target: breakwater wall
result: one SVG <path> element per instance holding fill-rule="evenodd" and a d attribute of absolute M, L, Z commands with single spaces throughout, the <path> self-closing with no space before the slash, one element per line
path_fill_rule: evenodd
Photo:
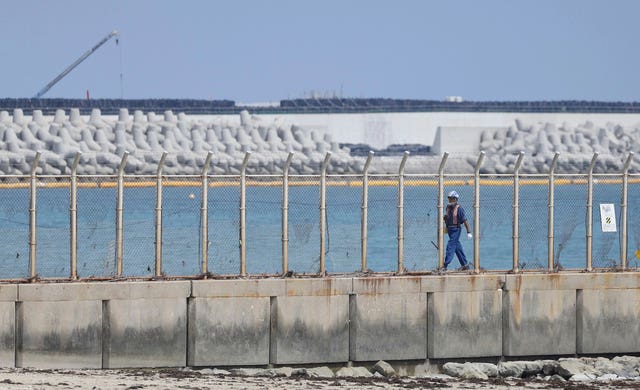
<path fill-rule="evenodd" d="M 563 154 L 557 165 L 561 172 L 574 173 L 584 170 L 595 152 L 601 155 L 597 172 L 619 172 L 624 164 L 620 156 L 640 152 L 640 113 L 426 112 L 304 113 L 263 113 L 256 115 L 244 110 L 232 115 L 189 115 L 168 110 L 161 114 L 136 110 L 130 116 L 129 109 L 121 108 L 117 116 L 103 114 L 95 107 L 87 117 L 79 108 L 57 109 L 54 115 L 44 115 L 40 109 L 28 115 L 16 107 L 12 113 L 0 110 L 0 174 L 28 174 L 36 151 L 43 152 L 38 173 L 57 175 L 70 173 L 75 155 L 82 153 L 77 173 L 88 175 L 111 174 L 116 170 L 125 151 L 131 153 L 124 170 L 128 174 L 152 174 L 156 172 L 163 152 L 169 153 L 164 167 L 167 174 L 199 174 L 203 169 L 207 152 L 213 152 L 212 174 L 236 174 L 240 171 L 246 150 L 254 153 L 247 169 L 252 174 L 277 174 L 283 171 L 288 152 L 295 153 L 290 169 L 292 173 L 308 174 L 317 173 L 327 152 L 334 154 L 328 166 L 329 173 L 361 173 L 369 149 L 379 152 L 371 165 L 371 173 L 396 173 L 401 154 L 406 150 L 414 153 L 406 167 L 408 174 L 437 170 L 438 156 L 447 151 L 452 157 L 447 172 L 472 173 L 477 154 L 484 150 L 487 156 L 482 172 L 503 174 L 509 172 L 521 150 L 529 156 L 522 165 L 522 173 L 546 173 L 555 152 Z M 640 162 L 631 162 L 630 171 L 640 171 Z"/>
<path fill-rule="evenodd" d="M 446 275 L 307 278 L 275 278 L 251 279 L 1 284 L 0 292 L 0 365 L 10 367 L 65 368 L 91 368 L 278 365 L 316 364 L 378 361 L 423 361 L 430 359 L 485 358 L 640 353 L 640 272 L 615 273 L 457 274 Z"/>

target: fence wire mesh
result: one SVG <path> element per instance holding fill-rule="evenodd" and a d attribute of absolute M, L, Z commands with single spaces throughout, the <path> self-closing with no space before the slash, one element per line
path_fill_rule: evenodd
<path fill-rule="evenodd" d="M 547 244 L 547 238 L 548 226 L 547 222 L 548 206 L 548 190 L 547 177 L 542 175 L 527 175 L 520 178 L 519 195 L 519 265 L 520 270 L 542 269 L 547 268 L 548 259 Z"/>
<path fill-rule="evenodd" d="M 493 270 L 497 269 L 504 270 L 511 269 L 513 265 L 513 247 L 512 243 L 513 229 L 513 179 L 502 177 L 480 178 L 480 194 L 479 198 L 480 210 L 480 233 L 479 237 L 480 261 L 481 268 Z M 469 210 L 471 220 L 473 220 L 473 211 Z M 475 180 L 469 179 L 470 186 Z"/>
<path fill-rule="evenodd" d="M 326 215 L 327 232 L 326 259 L 326 272 L 352 272 L 360 270 L 361 266 L 361 214 L 362 192 L 361 177 L 347 175 L 327 176 Z"/>
<path fill-rule="evenodd" d="M 367 265 L 368 269 L 374 272 L 388 272 L 397 271 L 397 250 L 398 246 L 397 237 L 397 204 L 398 194 L 397 175 L 370 175 L 369 184 L 368 207 L 368 254 Z"/>
<path fill-rule="evenodd" d="M 320 272 L 320 260 L 319 199 L 320 175 L 314 175 L 304 176 L 300 175 L 291 175 L 289 183 L 289 269 L 296 273 L 308 274 Z"/>
<path fill-rule="evenodd" d="M 77 245 L 78 250 L 77 271 L 79 277 L 106 277 L 116 275 L 115 254 L 116 250 L 115 237 L 115 219 L 117 178 L 110 176 L 78 176 L 77 214 L 78 218 L 77 233 L 78 240 Z M 41 208 L 45 206 L 41 203 Z"/>
<path fill-rule="evenodd" d="M 404 242 L 403 263 L 406 270 L 412 272 L 434 270 L 438 265 L 437 232 L 438 227 L 437 214 L 437 178 L 433 176 L 409 175 L 404 179 Z"/>
<path fill-rule="evenodd" d="M 281 220 L 282 198 L 282 179 L 278 180 L 276 177 L 254 176 L 248 175 L 246 191 L 246 248 L 247 252 L 246 265 L 248 274 L 280 274 L 282 269 Z"/>
<path fill-rule="evenodd" d="M 628 267 L 637 269 L 640 265 L 640 174 L 636 174 L 629 177 L 627 206 L 628 206 L 628 225 L 627 264 Z"/>
<path fill-rule="evenodd" d="M 563 269 L 586 269 L 586 224 L 587 190 L 586 175 L 555 175 L 554 196 L 554 266 Z"/>
<path fill-rule="evenodd" d="M 196 275 L 200 273 L 200 262 L 202 250 L 201 229 L 201 218 L 200 211 L 202 199 L 202 179 L 194 177 L 168 177 L 163 180 L 162 213 L 162 268 L 164 274 L 173 276 Z M 152 245 L 155 241 L 154 227 L 150 227 L 149 233 L 153 238 L 149 241 Z M 153 249 L 150 249 L 152 265 L 153 263 Z M 153 204 L 155 194 L 153 199 L 149 199 L 149 205 Z"/>
<path fill-rule="evenodd" d="M 208 271 L 213 274 L 226 275 L 237 275 L 240 270 L 239 231 L 239 218 L 240 180 L 238 176 L 213 176 L 209 178 L 208 199 Z"/>
<path fill-rule="evenodd" d="M 0 226 L 0 260 L 0 279 L 12 279 L 28 277 L 29 271 L 29 177 L 5 177 L 0 184 L 0 196 L 2 200 L 0 204 L 0 217 L 2 222 Z"/>
<path fill-rule="evenodd" d="M 36 272 L 39 277 L 51 277 L 60 278 L 69 277 L 70 273 L 70 222 L 69 217 L 70 181 L 68 177 L 63 178 L 43 177 L 38 180 L 36 198 L 37 217 L 36 226 Z M 38 207 L 39 202 L 46 207 Z"/>
<path fill-rule="evenodd" d="M 155 200 L 156 189 L 155 184 L 155 178 L 149 177 L 142 177 L 138 179 L 125 176 L 123 192 L 123 246 L 122 275 L 130 277 L 150 276 L 154 274 L 155 270 L 154 234 Z M 111 207 L 115 209 L 117 205 L 115 200 Z M 115 229 L 111 234 L 115 237 Z M 167 222 L 166 227 L 171 225 Z"/>

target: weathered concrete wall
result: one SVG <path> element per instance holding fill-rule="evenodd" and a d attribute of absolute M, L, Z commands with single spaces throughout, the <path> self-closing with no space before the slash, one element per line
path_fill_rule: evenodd
<path fill-rule="evenodd" d="M 293 278 L 93 283 L 37 283 L 0 285 L 0 346 L 0 365 L 48 368 L 71 367 L 125 367 L 265 365 L 342 363 L 350 361 L 409 360 L 589 354 L 640 353 L 640 273 L 613 273 L 510 274 Z"/>
<path fill-rule="evenodd" d="M 286 280 L 286 296 L 275 297 L 271 310 L 271 338 L 270 359 L 272 364 L 294 364 L 343 362 L 349 360 L 349 294 L 352 289 L 352 279 L 346 278 L 326 278 L 322 279 L 296 280 Z"/>
<path fill-rule="evenodd" d="M 71 368 L 75 367 L 90 368 L 102 368 L 102 302 L 94 299 L 85 301 L 62 301 L 52 302 L 48 301 L 24 302 L 20 303 L 17 317 L 20 324 L 16 358 L 16 366 L 21 367 L 50 368 Z"/>
<path fill-rule="evenodd" d="M 95 368 L 181 366 L 186 365 L 187 317 L 187 298 L 192 291 L 189 281 L 154 283 L 146 282 L 39 284 L 19 284 L 17 296 L 15 364 L 19 367 L 34 367 L 45 368 L 72 367 Z"/>
<path fill-rule="evenodd" d="M 105 352 L 104 363 L 104 368 L 141 367 L 177 367 L 186 365 L 187 325 L 187 310 L 186 297 L 170 298 L 151 299 L 145 298 L 133 300 L 115 300 L 109 301 L 106 310 L 109 333 L 103 352 Z"/>
<path fill-rule="evenodd" d="M 345 362 L 349 360 L 349 337 L 348 316 L 349 298 L 347 294 L 330 296 L 308 296 L 278 297 L 273 310 L 272 320 L 275 331 L 272 335 L 271 344 L 271 361 L 275 364 L 295 364 Z"/>
<path fill-rule="evenodd" d="M 192 297 L 189 302 L 189 330 L 188 365 L 193 366 L 236 365 L 265 365 L 270 363 L 271 301 L 273 297 L 285 295 L 285 279 L 255 279 L 245 280 L 192 281 Z"/>
<path fill-rule="evenodd" d="M 73 367 L 90 368 L 102 368 L 102 303 L 100 294 L 96 294 L 97 284 L 57 284 L 30 284 L 18 286 L 16 318 L 16 334 L 15 366 L 20 367 L 53 368 L 69 368 Z"/>
<path fill-rule="evenodd" d="M 13 367 L 15 364 L 15 304 L 17 300 L 17 285 L 0 285 L 0 367 Z"/>
<path fill-rule="evenodd" d="M 443 292 L 429 293 L 429 313 L 428 358 L 484 357 L 501 356 L 502 351 L 502 291 L 497 290 L 493 291 Z"/>
<path fill-rule="evenodd" d="M 389 360 L 426 359 L 427 331 L 427 293 L 422 291 L 421 277 L 408 277 L 403 278 L 354 278 L 352 295 L 350 297 L 350 361 L 375 361 L 379 355 L 389 356 Z"/>
<path fill-rule="evenodd" d="M 427 331 L 427 294 L 401 294 L 353 295 L 351 307 L 350 355 L 350 361 L 374 361 L 380 356 L 388 356 L 388 360 L 407 360 L 426 359 Z"/>
<path fill-rule="evenodd" d="M 559 355 L 581 353 L 617 353 L 640 352 L 637 340 L 631 341 L 629 334 L 637 333 L 640 309 L 638 301 L 631 299 L 634 295 L 630 291 L 638 292 L 640 288 L 640 273 L 636 272 L 616 273 L 525 274 L 515 275 L 506 275 L 505 288 L 506 292 L 503 307 L 503 356 Z M 611 332 L 612 328 L 620 331 Z"/>
<path fill-rule="evenodd" d="M 158 283 L 131 283 L 121 288 L 126 288 L 127 296 L 108 300 L 104 308 L 106 338 L 103 349 L 103 368 L 183 366 L 186 364 L 187 338 L 187 299 L 191 293 L 191 285 L 189 281 L 167 282 Z"/>
<path fill-rule="evenodd" d="M 548 290 L 534 291 L 527 290 L 523 291 L 506 291 L 503 307 L 504 356 L 558 355 L 575 354 L 576 350 L 576 293 L 572 290 Z"/>
<path fill-rule="evenodd" d="M 243 297 L 213 299 L 201 298 L 193 298 L 189 303 L 189 350 L 188 365 L 193 366 L 242 365 L 265 365 L 269 363 L 270 311 L 270 297 L 247 298 Z"/>
<path fill-rule="evenodd" d="M 578 307 L 582 310 L 578 316 L 578 322 L 577 326 L 579 338 L 578 343 L 579 348 L 578 353 L 585 354 L 624 353 L 632 353 L 640 351 L 640 296 L 640 288 L 633 289 L 579 290 L 578 295 Z"/>

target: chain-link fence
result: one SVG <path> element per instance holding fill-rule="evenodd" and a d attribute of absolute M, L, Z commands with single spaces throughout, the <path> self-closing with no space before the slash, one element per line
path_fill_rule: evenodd
<path fill-rule="evenodd" d="M 634 174 L 629 177 L 627 206 L 628 208 L 628 234 L 627 257 L 627 267 L 639 269 L 640 265 L 640 174 Z"/>
<path fill-rule="evenodd" d="M 37 274 L 41 277 L 47 277 L 64 278 L 70 276 L 70 242 L 69 238 L 70 226 L 69 210 L 70 190 L 69 191 L 70 181 L 68 177 L 57 178 L 53 177 L 43 177 L 38 180 L 36 209 L 38 210 L 36 224 L 37 228 L 36 243 Z M 46 207 L 38 207 L 37 203 L 40 203 Z"/>
<path fill-rule="evenodd" d="M 201 226 L 202 180 L 198 177 L 171 177 L 163 181 L 162 212 L 162 270 L 166 275 L 177 276 L 199 275 L 201 268 L 201 255 L 202 251 Z M 153 264 L 154 259 L 153 252 L 150 252 L 152 256 L 150 260 Z M 152 228 L 148 233 L 154 237 Z M 155 238 L 148 241 L 153 244 Z M 153 202 L 154 197 L 148 201 Z"/>
<path fill-rule="evenodd" d="M 224 275 L 237 275 L 240 271 L 240 244 L 239 237 L 240 217 L 239 210 L 240 188 L 240 178 L 236 176 L 213 176 L 209 178 L 208 199 L 208 244 L 208 271 L 213 274 Z"/>
<path fill-rule="evenodd" d="M 500 269 L 510 269 L 513 264 L 513 247 L 512 243 L 513 229 L 513 179 L 499 176 L 490 178 L 481 178 L 479 199 L 480 209 L 480 226 L 478 239 L 480 243 L 479 247 L 480 253 L 480 263 L 482 268 L 491 270 Z M 474 219 L 473 209 L 469 208 L 469 215 L 470 221 Z M 474 179 L 468 179 L 469 185 L 474 185 Z M 468 203 L 472 202 L 471 198 Z"/>
<path fill-rule="evenodd" d="M 289 175 L 287 212 L 288 240 L 283 240 L 283 175 L 246 175 L 245 222 L 241 224 L 241 175 L 208 176 L 206 214 L 208 232 L 205 240 L 203 234 L 203 185 L 201 176 L 163 176 L 162 183 L 161 263 L 157 255 L 156 220 L 157 176 L 124 176 L 122 198 L 122 268 L 119 274 L 117 220 L 118 176 L 77 176 L 77 275 L 81 278 L 152 277 L 156 274 L 179 277 L 201 275 L 205 248 L 207 252 L 207 272 L 213 275 L 239 275 L 244 252 L 247 275 L 283 273 L 283 243 L 287 249 L 288 271 L 298 274 L 314 274 L 320 271 L 322 257 L 327 273 L 348 273 L 360 271 L 362 266 L 363 175 L 327 175 L 325 189 L 326 209 L 321 216 L 321 175 Z M 398 175 L 369 174 L 367 191 L 366 269 L 375 272 L 397 272 L 401 255 L 403 272 L 427 272 L 435 270 L 439 263 L 438 232 L 439 175 L 404 175 L 402 188 Z M 30 248 L 30 176 L 7 176 L 2 178 L 0 189 L 3 201 L 0 207 L 0 244 L 3 249 L 0 279 L 13 279 L 34 276 L 45 278 L 67 278 L 72 276 L 70 176 L 40 176 L 36 178 L 35 240 Z M 479 220 L 476 219 L 475 174 L 443 174 L 443 201 L 450 190 L 456 190 L 472 231 L 479 225 L 479 233 L 470 241 L 462 234 L 461 243 L 469 264 L 478 254 L 482 270 L 510 270 L 513 264 L 514 176 L 509 174 L 479 175 Z M 586 174 L 555 174 L 554 179 L 553 267 L 559 269 L 584 269 L 588 267 L 587 205 L 589 180 Z M 549 174 L 521 174 L 518 185 L 519 269 L 524 271 L 548 269 Z M 623 177 L 619 174 L 594 174 L 591 221 L 593 269 L 618 269 L 621 265 L 621 247 L 623 240 L 621 197 Z M 640 175 L 629 175 L 628 196 L 627 266 L 637 267 L 640 256 Z M 608 233 L 601 229 L 600 204 L 614 204 L 617 231 Z M 402 191 L 402 232 L 398 216 L 400 191 Z M 31 249 L 35 249 L 35 271 L 30 269 Z M 245 230 L 244 250 L 240 239 L 242 225 Z M 450 269 L 459 266 L 454 257 Z M 443 246 L 449 238 L 443 233 Z M 477 242 L 480 253 L 473 253 Z M 402 252 L 398 250 L 400 233 Z"/>
<path fill-rule="evenodd" d="M 289 268 L 292 272 L 304 274 L 319 272 L 320 266 L 320 210 L 319 206 L 320 190 L 320 175 L 290 175 L 289 188 L 288 222 L 289 230 L 288 253 L 288 262 Z"/>
<path fill-rule="evenodd" d="M 410 272 L 433 270 L 438 267 L 437 232 L 438 228 L 437 189 L 437 177 L 430 175 L 409 175 L 404 182 L 404 239 L 403 264 L 405 269 Z"/>
<path fill-rule="evenodd" d="M 277 274 L 281 272 L 282 266 L 281 248 L 282 244 L 281 212 L 282 208 L 282 179 L 277 177 L 248 175 L 246 191 L 246 260 L 247 274 Z"/>
<path fill-rule="evenodd" d="M 587 190 L 586 177 L 581 175 L 554 175 L 554 266 L 563 269 L 586 269 L 586 224 Z"/>
<path fill-rule="evenodd" d="M 397 237 L 397 219 L 398 191 L 397 176 L 387 175 L 370 175 L 369 183 L 368 202 L 368 222 L 367 269 L 376 272 L 388 272 L 397 271 L 397 250 L 398 246 Z"/>
<path fill-rule="evenodd" d="M 117 272 L 116 265 L 116 208 L 117 178 L 110 176 L 78 176 L 77 203 L 77 272 L 79 277 L 87 278 L 91 277 L 102 278 L 115 276 Z M 41 201 L 39 209 L 47 208 Z M 69 246 L 68 239 L 64 241 Z"/>
<path fill-rule="evenodd" d="M 523 175 L 518 188 L 519 194 L 519 252 L 518 267 L 522 270 L 534 270 L 547 268 L 548 260 L 547 240 L 548 234 L 548 181 L 547 177 L 540 175 Z"/>
<path fill-rule="evenodd" d="M 326 217 L 327 237 L 326 244 L 326 272 L 352 272 L 361 270 L 361 220 L 362 186 L 361 176 L 349 175 L 332 175 L 327 178 Z"/>
<path fill-rule="evenodd" d="M 156 190 L 154 177 L 143 177 L 137 178 L 128 176 L 124 178 L 123 186 L 123 247 L 122 276 L 152 276 L 155 272 L 155 254 L 154 250 L 155 234 L 154 226 Z M 115 246 L 116 242 L 115 230 L 111 232 Z M 115 210 L 117 206 L 115 199 L 110 206 Z M 172 224 L 168 221 L 164 226 L 169 228 Z"/>
<path fill-rule="evenodd" d="M 28 277 L 29 257 L 29 177 L 5 177 L 0 184 L 0 196 L 2 200 L 0 204 L 0 248 L 0 279 L 7 279 Z"/>

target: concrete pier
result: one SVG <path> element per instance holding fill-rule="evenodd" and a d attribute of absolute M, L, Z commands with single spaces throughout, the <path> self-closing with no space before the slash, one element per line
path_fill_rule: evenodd
<path fill-rule="evenodd" d="M 636 337 L 640 330 L 640 272 L 620 273 L 565 273 L 342 277 L 208 280 L 39 283 L 0 285 L 0 365 L 6 367 L 65 368 L 171 367 L 194 366 L 252 366 L 364 362 L 380 360 L 399 361 L 424 361 L 430 359 L 486 358 L 590 354 L 640 353 L 640 342 Z"/>

